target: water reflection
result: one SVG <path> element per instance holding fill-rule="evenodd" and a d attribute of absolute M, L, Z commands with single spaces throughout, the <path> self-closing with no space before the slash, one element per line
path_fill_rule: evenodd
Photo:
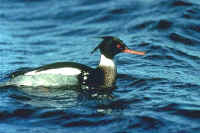
<path fill-rule="evenodd" d="M 71 90 L 59 89 L 37 88 L 25 87 L 27 88 L 18 88 L 16 89 L 20 92 L 16 94 L 15 98 L 19 101 L 25 104 L 27 104 L 35 107 L 39 107 L 52 108 L 59 109 L 72 107 L 77 105 L 77 101 L 78 93 L 75 92 L 77 91 Z"/>
<path fill-rule="evenodd" d="M 108 104 L 112 99 L 113 101 L 114 97 L 112 93 L 112 91 L 102 90 L 91 90 L 93 91 L 87 90 L 83 90 L 76 88 L 68 89 L 70 88 L 46 88 L 42 87 L 34 88 L 29 87 L 25 87 L 21 88 L 14 88 L 18 90 L 17 91 L 17 92 L 11 96 L 20 102 L 36 107 L 60 109 L 63 109 L 77 107 L 82 105 L 84 106 L 88 106 L 92 108 L 96 108 L 98 104 Z M 99 111 L 98 107 L 96 111 Z M 91 103 L 96 103 L 94 104 L 89 104 Z M 102 109 L 99 110 L 102 111 Z"/>

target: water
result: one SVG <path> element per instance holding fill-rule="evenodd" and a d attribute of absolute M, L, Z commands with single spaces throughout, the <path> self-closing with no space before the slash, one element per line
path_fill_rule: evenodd
<path fill-rule="evenodd" d="M 6 75 L 19 69 L 27 67 L 32 68 L 55 62 L 66 61 L 74 61 L 94 67 L 98 64 L 99 57 L 99 53 L 90 54 L 100 41 L 99 36 L 112 35 L 120 38 L 131 48 L 136 50 L 148 52 L 145 56 L 137 56 L 125 54 L 118 55 L 115 60 L 118 65 L 118 79 L 116 85 L 116 89 L 110 92 L 82 92 L 74 90 L 58 89 L 46 90 L 26 88 L 27 89 L 5 88 L 0 89 L 0 133 L 51 133 L 82 132 L 86 133 L 101 132 L 110 132 L 114 133 L 135 132 L 152 133 L 156 132 L 177 133 L 192 133 L 200 131 L 200 78 L 199 76 L 200 56 L 199 52 L 200 48 L 200 25 L 199 20 L 200 2 L 196 0 L 128 0 L 124 1 L 118 0 L 97 1 L 83 0 L 82 1 L 74 0 L 59 1 L 55 0 L 0 0 L 0 76 L 0 82 L 7 80 Z"/>

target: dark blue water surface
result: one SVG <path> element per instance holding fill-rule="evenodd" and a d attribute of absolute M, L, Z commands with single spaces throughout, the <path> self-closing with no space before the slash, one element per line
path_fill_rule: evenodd
<path fill-rule="evenodd" d="M 128 0 L 124 1 L 120 0 L 78 0 L 0 0 L 0 82 L 8 80 L 7 75 L 12 72 L 27 67 L 32 68 L 55 62 L 66 61 L 72 61 L 82 63 L 92 67 L 98 65 L 99 56 L 98 52 L 92 55 L 90 53 L 97 45 L 101 40 L 97 37 L 108 35 L 116 36 L 123 40 L 131 49 L 148 52 L 145 56 L 139 56 L 124 54 L 119 55 L 115 58 L 118 65 L 118 77 L 116 85 L 116 89 L 111 92 L 82 92 L 75 90 L 57 89 L 45 90 L 25 88 L 23 89 L 11 88 L 2 88 L 0 91 L 0 133 L 95 133 L 93 132 L 102 133 L 104 132 L 113 133 L 195 133 L 200 132 L 200 4 L 199 0 Z"/>

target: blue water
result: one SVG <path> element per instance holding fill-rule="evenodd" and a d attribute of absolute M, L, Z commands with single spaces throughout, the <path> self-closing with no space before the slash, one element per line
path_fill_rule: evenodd
<path fill-rule="evenodd" d="M 132 49 L 148 52 L 145 56 L 139 56 L 124 54 L 119 55 L 114 59 L 118 65 L 118 77 L 116 85 L 116 89 L 110 92 L 82 92 L 75 90 L 57 89 L 47 90 L 33 89 L 2 88 L 0 91 L 0 133 L 64 133 L 68 132 L 85 133 L 103 132 L 116 133 L 194 133 L 200 132 L 200 78 L 199 74 L 200 70 L 200 2 L 196 0 L 109 0 L 105 1 L 91 0 L 67 0 L 63 1 L 53 0 L 0 0 L 0 82 L 8 80 L 7 75 L 19 69 L 26 68 L 32 68 L 55 62 L 66 61 L 72 61 L 81 63 L 93 67 L 98 65 L 99 56 L 98 52 L 92 55 L 90 53 L 98 44 L 101 40 L 97 37 L 108 35 L 119 37 L 122 40 Z"/>

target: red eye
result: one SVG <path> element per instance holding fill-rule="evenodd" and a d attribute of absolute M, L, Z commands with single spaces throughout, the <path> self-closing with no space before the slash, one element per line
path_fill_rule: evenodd
<path fill-rule="evenodd" d="M 120 44 L 119 44 L 117 44 L 117 48 L 119 48 L 120 50 L 121 46 Z"/>

